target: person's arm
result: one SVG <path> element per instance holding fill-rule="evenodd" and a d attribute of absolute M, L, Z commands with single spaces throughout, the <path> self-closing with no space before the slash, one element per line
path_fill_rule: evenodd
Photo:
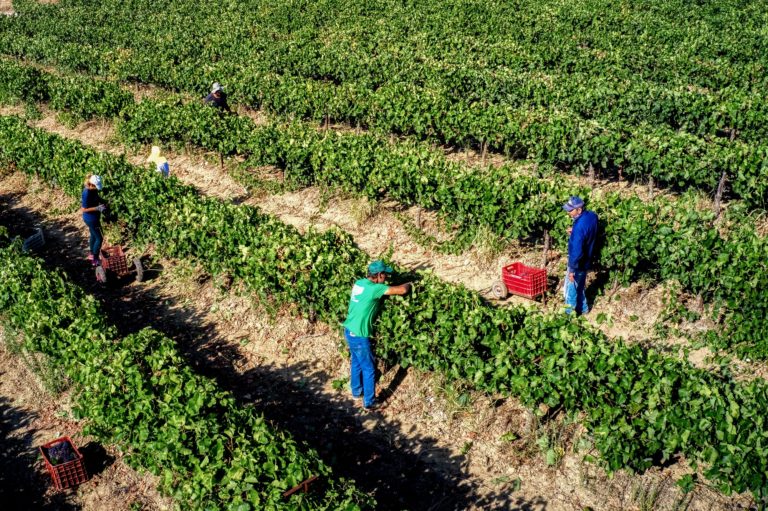
<path fill-rule="evenodd" d="M 87 191 L 84 191 L 82 195 L 81 204 L 81 213 L 102 211 L 100 210 L 99 206 L 91 207 L 86 207 L 87 201 Z"/>
<path fill-rule="evenodd" d="M 395 286 L 388 286 L 388 287 L 384 294 L 387 295 L 403 295 L 407 294 L 410 290 L 412 286 L 411 282 Z"/>
<path fill-rule="evenodd" d="M 98 211 L 98 207 L 85 207 L 85 199 L 83 199 L 83 201 L 81 205 L 81 213 L 91 212 L 95 212 Z"/>
<path fill-rule="evenodd" d="M 582 259 L 584 250 L 583 247 L 583 242 L 584 234 L 582 229 L 578 228 L 574 228 L 570 236 L 569 244 L 568 263 L 568 276 L 570 281 L 574 282 L 574 273 L 580 260 Z"/>

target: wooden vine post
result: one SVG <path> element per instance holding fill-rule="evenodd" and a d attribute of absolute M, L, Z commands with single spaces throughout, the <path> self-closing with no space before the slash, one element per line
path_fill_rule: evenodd
<path fill-rule="evenodd" d="M 544 241 L 543 245 L 542 262 L 542 268 L 546 269 L 548 261 L 548 251 L 550 247 L 550 241 L 551 243 L 549 232 L 546 228 L 543 235 Z M 546 306 L 547 302 L 547 289 L 545 288 L 542 298 L 543 305 Z"/>
<path fill-rule="evenodd" d="M 590 184 L 594 185 L 596 179 L 595 170 L 593 164 L 590 162 L 588 166 L 588 175 L 590 182 Z"/>
<path fill-rule="evenodd" d="M 716 193 L 715 195 L 714 206 L 715 222 L 720 218 L 722 197 L 727 179 L 727 174 L 725 170 L 724 170 L 719 181 Z"/>
<path fill-rule="evenodd" d="M 417 212 L 416 225 L 418 230 L 422 230 L 422 205 L 423 203 L 421 199 L 421 192 L 419 192 L 417 208 Z"/>
<path fill-rule="evenodd" d="M 299 491 L 306 493 L 309 491 L 309 486 L 318 479 L 318 475 L 314 475 L 301 482 L 292 488 L 288 490 L 283 493 L 283 497 L 286 498 Z"/>
<path fill-rule="evenodd" d="M 727 171 L 723 170 L 716 190 L 713 207 L 713 211 L 715 216 L 715 222 L 719 219 L 721 214 L 722 208 L 722 197 L 724 193 L 727 180 Z M 735 140 L 736 134 L 737 132 L 735 128 L 730 129 L 729 141 L 732 142 Z"/>

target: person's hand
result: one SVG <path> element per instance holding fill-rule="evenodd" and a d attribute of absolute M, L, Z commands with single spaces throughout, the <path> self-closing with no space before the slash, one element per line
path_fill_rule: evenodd
<path fill-rule="evenodd" d="M 570 236 L 572 233 L 572 227 L 568 227 L 566 230 L 567 234 Z"/>
<path fill-rule="evenodd" d="M 570 282 L 575 282 L 575 277 L 574 273 L 570 272 L 568 274 L 568 278 Z"/>
<path fill-rule="evenodd" d="M 100 212 L 104 212 L 107 208 L 108 207 L 104 204 L 99 204 L 96 209 Z"/>

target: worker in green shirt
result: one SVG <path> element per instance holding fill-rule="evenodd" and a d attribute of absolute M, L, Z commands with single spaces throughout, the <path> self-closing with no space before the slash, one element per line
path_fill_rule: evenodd
<path fill-rule="evenodd" d="M 355 398 L 362 396 L 364 408 L 368 410 L 375 410 L 378 405 L 375 399 L 375 370 L 374 359 L 370 345 L 370 338 L 372 330 L 372 322 L 380 303 L 380 299 L 386 295 L 404 295 L 410 291 L 411 287 L 410 283 L 394 286 L 384 284 L 388 274 L 392 274 L 392 268 L 377 260 L 368 265 L 367 277 L 356 281 L 352 289 L 347 318 L 343 325 L 345 338 L 350 349 L 351 361 L 350 381 L 352 394 Z"/>

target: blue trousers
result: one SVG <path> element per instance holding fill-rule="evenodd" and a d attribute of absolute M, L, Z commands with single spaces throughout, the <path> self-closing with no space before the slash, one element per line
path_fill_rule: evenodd
<path fill-rule="evenodd" d="M 575 312 L 578 314 L 586 314 L 589 310 L 585 292 L 587 271 L 576 271 L 574 274 L 574 282 L 571 282 L 566 271 L 564 290 L 564 299 L 566 306 L 566 313 L 571 314 Z"/>
<path fill-rule="evenodd" d="M 375 371 L 374 358 L 370 346 L 370 338 L 354 336 L 348 329 L 344 329 L 344 335 L 350 350 L 351 359 L 350 382 L 351 390 L 354 397 L 358 397 L 363 394 L 363 404 L 367 407 L 373 404 L 375 397 Z"/>
<path fill-rule="evenodd" d="M 100 219 L 88 219 L 84 218 L 84 220 L 89 229 L 90 235 L 89 246 L 90 252 L 96 260 L 98 260 L 103 240 L 100 224 Z"/>
<path fill-rule="evenodd" d="M 168 162 L 167 161 L 163 163 L 156 165 L 156 170 L 161 173 L 162 173 L 163 177 L 168 178 L 170 174 L 170 171 Z"/>

